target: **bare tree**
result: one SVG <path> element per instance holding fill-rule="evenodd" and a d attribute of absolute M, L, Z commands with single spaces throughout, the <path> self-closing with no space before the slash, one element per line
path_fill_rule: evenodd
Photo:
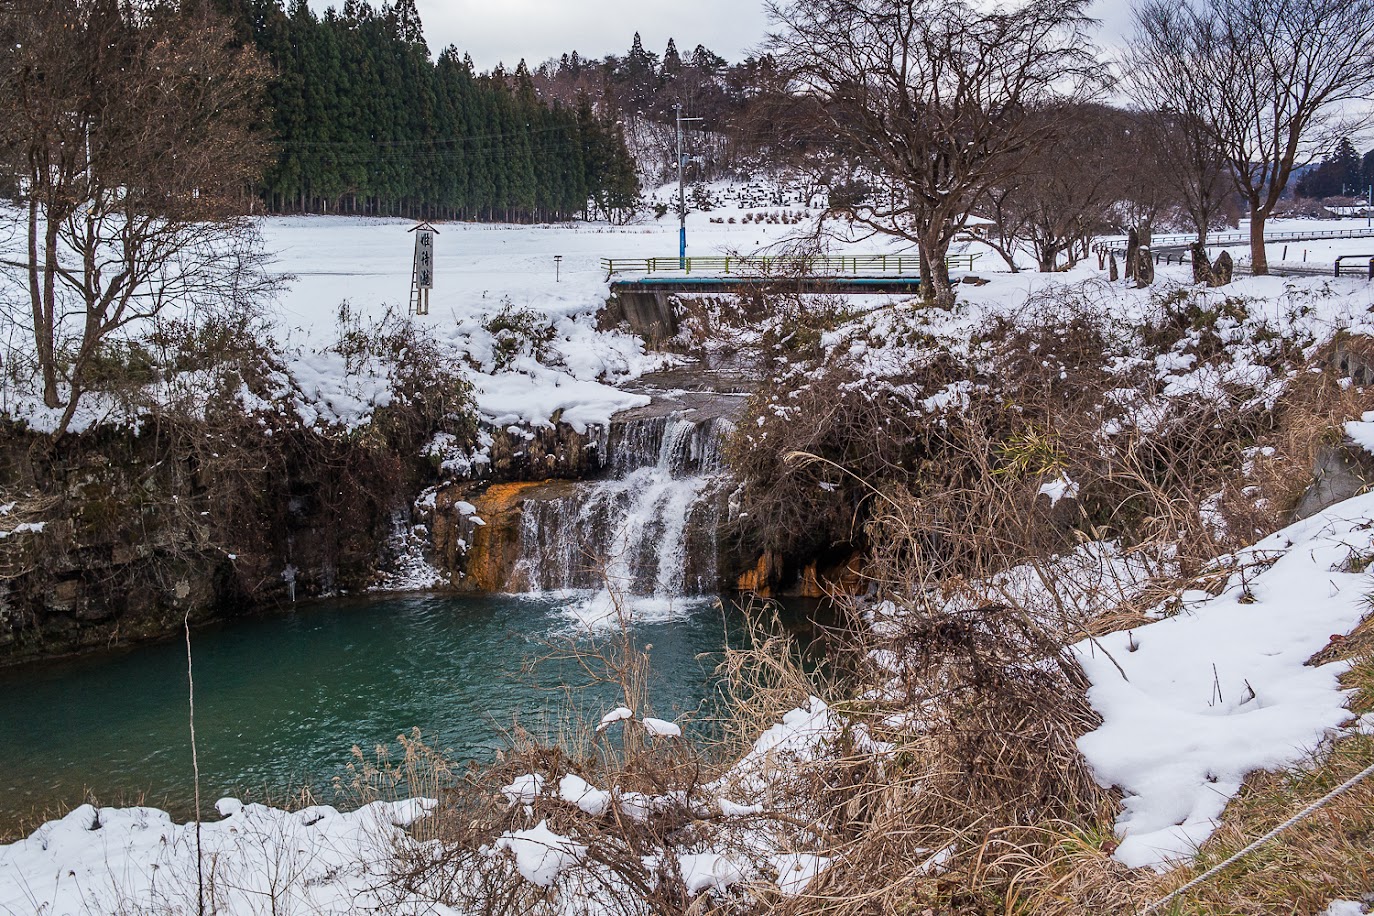
<path fill-rule="evenodd" d="M 1234 189 L 1225 160 L 1206 127 L 1195 116 L 1173 111 L 1144 111 L 1139 120 L 1141 145 L 1154 160 L 1153 178 L 1161 184 L 1197 234 L 1199 243 L 1205 245 L 1209 232 L 1222 216 L 1234 212 L 1233 195 Z"/>
<path fill-rule="evenodd" d="M 1056 129 L 1053 121 L 1033 116 L 1037 109 L 1082 99 L 1095 91 L 1100 69 L 1087 36 L 1086 0 L 1030 0 L 1013 8 L 991 10 L 964 0 L 818 0 L 806 3 L 769 3 L 769 14 L 776 28 L 768 41 L 794 91 L 809 101 L 807 131 L 824 135 L 838 152 L 881 181 L 891 183 L 891 194 L 852 201 L 843 214 L 859 225 L 915 242 L 922 257 L 922 286 L 935 302 L 952 303 L 953 293 L 945 265 L 950 244 L 964 228 L 975 205 L 988 190 L 1006 184 L 1040 143 Z"/>
<path fill-rule="evenodd" d="M 989 244 L 1009 259 L 1019 249 L 1030 248 L 1042 273 L 1058 269 L 1060 255 L 1066 255 L 1070 268 L 1085 254 L 1091 237 L 1113 228 L 1113 212 L 1119 208 L 1123 192 L 1118 177 L 1122 171 L 1122 150 L 1129 146 L 1130 120 L 1123 112 L 1104 105 L 1088 104 L 1045 109 L 1036 115 L 1048 121 L 1054 128 L 1025 160 L 1021 170 L 1004 185 L 990 190 L 980 201 L 976 211 L 993 222 L 994 229 L 985 235 Z"/>
<path fill-rule="evenodd" d="M 1176 118 L 1184 129 L 1198 129 L 1225 160 L 1233 182 L 1249 210 L 1253 273 L 1268 273 L 1264 242 L 1264 225 L 1284 192 L 1295 166 L 1354 130 L 1364 118 L 1346 108 L 1366 98 L 1374 84 L 1374 0 L 1150 0 L 1136 9 L 1136 40 L 1128 61 L 1129 85 L 1138 102 Z"/>
<path fill-rule="evenodd" d="M 0 155 L 18 179 L 21 231 L 27 242 L 27 259 L 8 264 L 28 291 L 34 342 L 46 405 L 65 408 L 59 428 L 66 430 L 103 346 L 115 335 L 132 332 L 172 304 L 187 309 L 243 304 L 267 286 L 256 228 L 247 218 L 249 194 L 265 160 L 265 149 L 253 130 L 267 74 L 255 53 L 235 46 L 232 31 L 223 20 L 197 4 L 130 0 L 13 0 L 0 13 Z"/>

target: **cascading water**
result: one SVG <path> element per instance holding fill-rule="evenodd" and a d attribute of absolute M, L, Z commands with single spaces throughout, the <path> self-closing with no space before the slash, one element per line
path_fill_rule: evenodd
<path fill-rule="evenodd" d="M 617 424 L 610 438 L 611 479 L 580 484 L 570 492 L 524 503 L 520 554 L 512 584 L 535 592 L 608 588 L 622 595 L 660 599 L 709 593 L 716 589 L 716 532 L 722 463 L 719 446 L 732 425 L 723 418 L 695 419 L 680 413 Z"/>

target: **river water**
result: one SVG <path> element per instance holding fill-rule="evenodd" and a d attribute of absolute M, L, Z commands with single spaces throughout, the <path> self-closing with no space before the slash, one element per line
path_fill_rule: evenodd
<path fill-rule="evenodd" d="M 563 600 L 544 596 L 380 596 L 315 604 L 285 615 L 242 619 L 193 632 L 197 735 L 203 797 L 208 805 L 222 795 L 281 801 L 301 785 L 313 785 L 321 802 L 331 802 L 330 779 L 345 774 L 354 744 L 366 751 L 418 726 L 427 740 L 459 759 L 488 759 L 515 722 L 536 733 L 556 733 L 572 703 L 594 718 L 617 704 L 614 689 L 579 689 L 588 678 L 573 663 L 548 661 L 523 674 L 524 664 L 572 641 L 587 648 L 608 637 L 589 633 Z M 193 807 L 184 641 L 173 641 L 0 672 L 0 837 L 13 838 L 20 826 L 32 827 L 38 816 L 80 803 L 90 795 L 107 804 L 149 803 L 185 817 Z M 651 646 L 651 701 L 656 715 L 670 719 L 695 708 L 711 693 L 711 672 L 739 619 L 713 600 L 686 600 L 632 628 L 634 641 Z"/>

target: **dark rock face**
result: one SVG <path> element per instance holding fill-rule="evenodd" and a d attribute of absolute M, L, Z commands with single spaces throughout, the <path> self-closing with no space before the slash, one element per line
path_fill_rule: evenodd
<path fill-rule="evenodd" d="M 1206 248 L 1201 242 L 1194 242 L 1191 247 L 1190 256 L 1194 283 L 1199 284 L 1214 285 L 1212 267 L 1208 257 Z"/>
<path fill-rule="evenodd" d="M 6 427 L 0 430 L 0 536 L 0 664 L 164 636 L 179 631 L 187 617 L 195 623 L 368 585 L 376 572 L 392 506 L 427 469 L 417 456 L 412 465 L 372 444 L 305 436 L 265 440 L 279 448 L 261 478 L 228 478 L 179 449 L 176 435 L 165 430 L 105 431 L 67 437 L 58 445 L 47 438 Z"/>
<path fill-rule="evenodd" d="M 557 422 L 553 426 L 532 428 L 523 427 L 491 429 L 490 464 L 479 476 L 493 482 L 536 481 L 550 479 L 577 479 L 594 474 L 603 466 L 607 438 L 603 429 L 594 426 L 581 433 L 566 423 Z"/>
<path fill-rule="evenodd" d="M 643 291 L 620 291 L 610 298 L 598 317 L 598 324 L 604 331 L 626 323 L 632 331 L 642 337 L 651 346 L 673 337 L 678 331 L 679 323 L 675 304 L 676 296 L 660 291 L 647 290 Z"/>
<path fill-rule="evenodd" d="M 1313 471 L 1313 480 L 1293 511 L 1293 521 L 1308 518 L 1337 503 L 1364 493 L 1374 481 L 1374 457 L 1360 447 L 1347 441 L 1323 447 L 1317 457 Z"/>
<path fill-rule="evenodd" d="M 1342 335 L 1326 350 L 1325 357 L 1328 366 L 1342 378 L 1349 378 L 1358 386 L 1374 385 L 1374 340 L 1365 335 Z"/>
<path fill-rule="evenodd" d="M 1232 282 L 1234 271 L 1234 263 L 1228 251 L 1222 251 L 1212 266 L 1212 275 L 1208 285 L 1215 287 L 1227 286 Z"/>

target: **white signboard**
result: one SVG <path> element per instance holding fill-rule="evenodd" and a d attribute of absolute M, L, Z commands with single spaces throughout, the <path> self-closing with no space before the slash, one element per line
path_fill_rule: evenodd
<path fill-rule="evenodd" d="M 433 288 L 434 270 L 434 243 L 436 232 L 431 229 L 420 229 L 415 232 L 414 272 L 417 289 L 427 290 Z"/>

